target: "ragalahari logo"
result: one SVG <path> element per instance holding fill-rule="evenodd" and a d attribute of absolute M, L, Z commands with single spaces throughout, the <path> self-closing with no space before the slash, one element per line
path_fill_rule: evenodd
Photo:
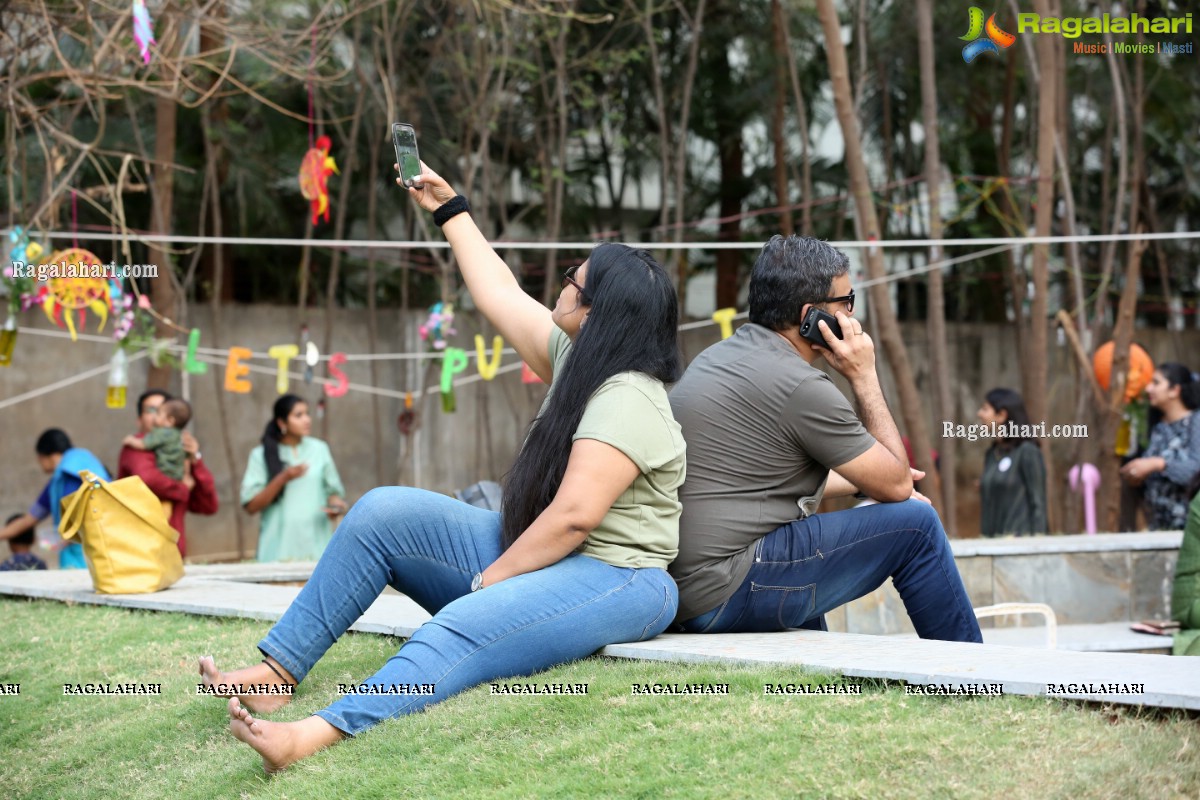
<path fill-rule="evenodd" d="M 972 63 L 980 54 L 990 52 L 999 55 L 1001 49 L 1008 49 L 1016 40 L 1015 36 L 1002 30 L 995 22 L 995 13 L 988 17 L 985 25 L 983 11 L 977 7 L 970 7 L 969 12 L 969 32 L 964 36 L 958 38 L 969 43 L 963 48 L 963 58 L 966 63 Z M 979 38 L 985 34 L 987 38 Z"/>

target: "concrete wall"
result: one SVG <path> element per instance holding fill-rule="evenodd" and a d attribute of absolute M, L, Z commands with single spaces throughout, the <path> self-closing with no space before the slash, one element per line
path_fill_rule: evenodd
<path fill-rule="evenodd" d="M 328 419 L 315 422 L 314 434 L 328 440 L 352 501 L 374 486 L 397 483 L 448 492 L 485 478 L 501 478 L 545 392 L 545 386 L 521 384 L 518 370 L 458 389 L 458 412 L 443 414 L 437 393 L 417 397 L 421 425 L 413 436 L 403 436 L 395 425 L 404 400 L 372 397 L 356 392 L 328 401 Z M 190 394 L 197 413 L 193 428 L 216 479 L 223 509 L 215 517 L 188 517 L 190 555 L 199 560 L 236 558 L 240 523 L 243 553 L 253 555 L 258 522 L 237 508 L 237 491 L 248 453 L 259 440 L 276 394 L 273 374 L 252 374 L 253 392 L 244 396 L 223 391 L 224 364 L 214 364 L 207 375 L 190 378 Z M 104 408 L 106 374 L 0 411 L 0 512 L 6 516 L 27 509 L 45 481 L 32 455 L 37 433 L 48 427 L 63 427 L 77 444 L 92 450 L 114 468 L 121 438 L 135 429 L 133 401 L 145 386 L 146 364 L 131 368 L 129 407 L 121 411 Z M 957 373 L 953 421 L 970 423 L 985 391 L 996 385 L 1020 386 L 1011 328 L 997 325 L 950 325 L 950 338 Z M 112 344 L 21 334 L 12 367 L 0 368 L 0 399 L 9 398 L 108 362 Z M 220 342 L 214 342 L 208 308 L 194 311 L 193 323 L 206 333 L 202 346 L 242 345 L 263 353 L 270 345 L 296 340 L 300 318 L 294 307 L 232 306 L 224 309 Z M 379 361 L 375 379 L 367 362 L 349 363 L 343 368 L 351 382 L 404 391 L 437 384 L 439 370 L 422 371 L 413 361 Z M 988 442 L 959 443 L 959 528 L 964 536 L 976 535 L 979 497 L 974 487 Z M 1065 346 L 1052 345 L 1050 377 L 1051 423 L 1073 422 L 1076 392 Z M 378 351 L 410 352 L 422 349 L 417 332 L 425 313 L 381 312 Z M 333 349 L 353 354 L 368 352 L 365 311 L 340 309 L 334 313 Z M 927 395 L 931 389 L 924 324 L 904 326 L 920 390 Z M 1177 357 L 1167 331 L 1138 331 L 1138 339 L 1156 361 Z M 686 357 L 690 358 L 719 338 L 715 326 L 687 332 L 683 344 Z M 455 343 L 471 348 L 478 326 L 471 313 L 457 316 Z M 1074 441 L 1053 444 L 1060 475 L 1074 459 Z M 323 342 L 324 316 L 311 310 L 307 317 L 318 345 Z M 55 330 L 39 313 L 27 312 L 21 324 L 44 330 Z M 894 410 L 899 414 L 891 379 L 881 354 L 883 381 Z M 317 400 L 318 390 L 293 379 L 292 390 Z M 1200 332 L 1180 333 L 1185 346 L 1196 350 Z M 172 390 L 180 391 L 180 375 L 174 375 Z M 88 333 L 94 333 L 95 320 L 88 318 Z M 376 468 L 376 443 L 383 463 Z M 465 375 L 476 374 L 472 363 Z"/>
<path fill-rule="evenodd" d="M 1139 534 L 1111 534 L 952 541 L 955 560 L 973 608 L 1005 603 L 1044 603 L 1054 609 L 1058 624 L 1069 625 L 1170 618 L 1170 594 L 1182 535 L 1176 531 Z M 826 615 L 829 630 L 868 634 L 908 633 L 915 630 L 890 579 L 875 591 Z M 1011 615 L 981 619 L 981 627 L 1043 626 L 1041 617 Z"/>

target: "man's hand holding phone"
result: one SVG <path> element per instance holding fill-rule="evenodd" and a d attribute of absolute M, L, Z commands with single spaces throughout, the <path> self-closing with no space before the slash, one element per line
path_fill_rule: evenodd
<path fill-rule="evenodd" d="M 844 337 L 839 339 L 824 320 L 817 321 L 817 326 L 825 340 L 825 345 L 812 344 L 813 349 L 822 355 L 830 365 L 852 383 L 859 379 L 867 377 L 875 378 L 875 358 L 873 340 L 863 329 L 860 323 L 844 313 L 840 311 L 835 315 Z"/>

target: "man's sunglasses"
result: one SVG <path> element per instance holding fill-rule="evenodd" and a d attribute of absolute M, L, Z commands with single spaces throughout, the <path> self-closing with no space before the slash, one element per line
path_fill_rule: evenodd
<path fill-rule="evenodd" d="M 837 297 L 827 297 L 817 302 L 821 304 L 830 303 L 845 303 L 847 313 L 852 313 L 855 301 L 855 293 L 852 289 L 849 294 Z"/>

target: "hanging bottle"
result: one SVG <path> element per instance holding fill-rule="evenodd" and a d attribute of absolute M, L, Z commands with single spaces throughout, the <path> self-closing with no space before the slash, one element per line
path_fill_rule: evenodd
<path fill-rule="evenodd" d="M 1116 441 L 1114 450 L 1116 455 L 1124 457 L 1130 454 L 1133 450 L 1133 430 L 1132 415 L 1127 408 L 1123 413 L 1117 432 Z"/>
<path fill-rule="evenodd" d="M 124 349 L 118 348 L 110 361 L 110 369 L 108 381 L 106 404 L 109 409 L 122 409 L 126 407 L 126 393 L 128 380 L 127 376 L 128 370 L 128 359 Z"/>
<path fill-rule="evenodd" d="M 13 353 L 18 332 L 17 327 L 17 322 L 15 316 L 10 313 L 0 330 L 0 366 L 6 367 L 11 364 Z"/>

